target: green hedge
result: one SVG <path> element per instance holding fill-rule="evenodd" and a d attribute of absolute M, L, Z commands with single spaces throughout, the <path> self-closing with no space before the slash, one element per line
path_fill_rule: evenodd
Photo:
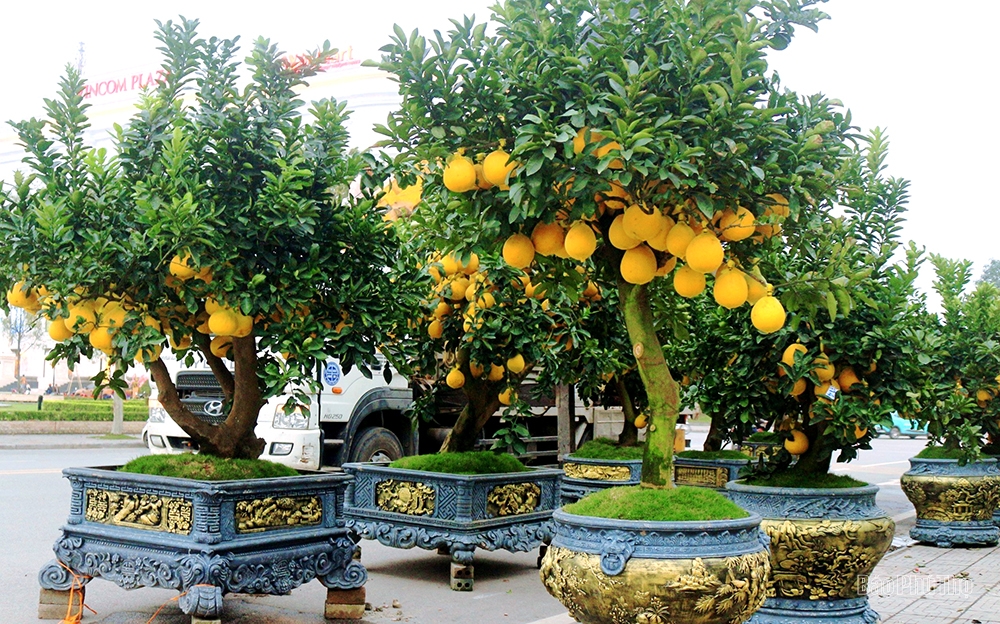
<path fill-rule="evenodd" d="M 44 420 L 49 421 L 104 421 L 111 422 L 113 418 L 113 402 L 109 400 L 76 399 L 59 401 L 53 400 L 43 401 L 43 407 L 41 411 L 33 409 L 26 411 L 0 410 L 0 421 Z M 144 422 L 148 417 L 148 406 L 145 400 L 125 401 L 123 408 L 124 421 Z"/>

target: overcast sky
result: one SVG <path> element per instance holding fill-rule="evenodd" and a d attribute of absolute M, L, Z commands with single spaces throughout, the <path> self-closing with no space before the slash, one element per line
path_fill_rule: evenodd
<path fill-rule="evenodd" d="M 855 123 L 865 130 L 877 126 L 887 129 L 890 140 L 889 173 L 912 180 L 910 210 L 903 235 L 933 252 L 974 261 L 976 278 L 989 258 L 1000 258 L 996 240 L 1000 225 L 995 188 L 1000 168 L 1000 125 L 997 120 L 998 72 L 995 28 L 1000 21 L 1000 4 L 992 0 L 955 0 L 946 3 L 923 0 L 831 0 L 821 7 L 833 18 L 822 23 L 818 35 L 802 28 L 786 51 L 772 54 L 771 67 L 779 72 L 785 85 L 803 94 L 819 92 L 841 99 L 853 114 Z M 53 95 L 65 63 L 76 63 L 81 41 L 84 45 L 85 73 L 89 80 L 139 74 L 159 64 L 153 35 L 154 19 L 167 20 L 180 15 L 201 20 L 200 35 L 241 36 L 247 44 L 261 34 L 291 52 L 309 50 L 326 39 L 340 49 L 351 48 L 356 59 L 374 56 L 387 41 L 394 22 L 409 30 L 447 29 L 447 18 L 469 12 L 485 19 L 490 3 L 483 0 L 438 0 L 422 3 L 398 0 L 340 1 L 260 4 L 241 2 L 171 0 L 156 2 L 90 0 L 7 3 L 0 31 L 0 82 L 4 96 L 0 102 L 0 121 L 41 115 L 41 98 Z M 920 286 L 929 291 L 932 278 L 925 270 Z M 0 128 L 0 151 L 5 135 L 9 144 L 11 132 Z"/>

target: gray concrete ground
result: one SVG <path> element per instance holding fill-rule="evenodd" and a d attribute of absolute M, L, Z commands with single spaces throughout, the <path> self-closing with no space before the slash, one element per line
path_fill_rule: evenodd
<path fill-rule="evenodd" d="M 913 544 L 905 537 L 914 515 L 898 488 L 898 477 L 907 467 L 906 458 L 917 453 L 923 441 L 876 441 L 876 452 L 863 455 L 860 461 L 833 469 L 880 485 L 879 505 L 897 520 L 896 549 L 884 558 L 869 581 L 870 600 L 885 624 L 1000 624 L 1000 548 L 942 549 Z M 536 553 L 476 553 L 476 590 L 470 593 L 452 592 L 448 587 L 448 559 L 423 550 L 395 550 L 365 541 L 362 560 L 369 571 L 368 600 L 372 607 L 359 624 L 398 622 L 425 624 L 457 622 L 536 624 L 572 624 L 564 609 L 541 587 L 535 567 Z M 124 457 L 142 453 L 139 437 L 115 441 L 87 435 L 0 435 L 0 531 L 3 535 L 0 551 L 5 591 L 0 594 L 0 622 L 14 624 L 36 623 L 37 570 L 52 554 L 47 550 L 65 516 L 68 487 L 59 476 L 60 466 L 112 464 Z M 185 624 L 192 621 L 177 608 L 174 591 L 147 589 L 127 592 L 110 583 L 98 579 L 89 584 L 86 603 L 98 613 L 85 613 L 83 624 Z M 325 590 L 319 583 L 309 583 L 287 596 L 227 596 L 223 622 L 237 624 L 321 624 Z M 696 428 L 691 433 L 695 449 L 705 434 Z"/>

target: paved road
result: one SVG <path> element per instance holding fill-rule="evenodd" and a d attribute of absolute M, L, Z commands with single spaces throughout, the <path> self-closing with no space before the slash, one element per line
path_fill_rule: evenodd
<path fill-rule="evenodd" d="M 452 592 L 448 587 L 449 559 L 424 550 L 395 550 L 367 541 L 363 543 L 363 562 L 369 571 L 368 600 L 375 608 L 363 621 L 372 624 L 398 621 L 422 624 L 474 621 L 478 624 L 541 624 L 546 620 L 559 621 L 566 610 L 543 590 L 535 566 L 536 553 L 476 552 L 476 590 L 471 593 Z M 68 512 L 69 485 L 61 476 L 62 467 L 117 465 L 145 452 L 136 448 L 53 450 L 0 450 L 0 569 L 4 582 L 0 600 L 3 624 L 36 624 L 37 572 L 52 556 L 51 547 Z M 923 441 L 878 439 L 859 461 L 835 466 L 836 470 L 880 485 L 879 504 L 897 519 L 897 535 L 904 535 L 912 521 L 912 509 L 898 488 L 898 477 L 908 466 L 906 459 L 922 449 Z M 191 620 L 178 612 L 172 591 L 146 589 L 128 592 L 99 579 L 88 587 L 87 603 L 99 613 L 86 616 L 84 623 L 118 624 L 145 623 L 162 604 L 168 605 L 156 619 L 155 624 L 186 624 Z M 224 621 L 234 623 L 324 623 L 321 613 L 326 590 L 314 581 L 283 597 L 228 597 Z M 699 448 L 705 433 L 696 431 L 691 434 L 693 448 Z"/>

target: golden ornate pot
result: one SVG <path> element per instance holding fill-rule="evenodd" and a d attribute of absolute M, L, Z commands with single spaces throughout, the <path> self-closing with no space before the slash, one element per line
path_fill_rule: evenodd
<path fill-rule="evenodd" d="M 769 536 L 772 572 L 767 601 L 751 620 L 752 624 L 784 624 L 805 623 L 870 624 L 878 621 L 879 615 L 870 608 L 866 592 L 868 577 L 891 545 L 896 523 L 875 504 L 876 486 L 829 489 L 789 488 L 750 486 L 737 481 L 726 484 L 732 502 L 763 516 L 761 528 Z"/>
<path fill-rule="evenodd" d="M 759 529 L 760 517 L 755 514 L 736 520 L 696 522 L 648 522 L 617 520 L 574 515 L 558 510 L 553 513 L 554 538 L 543 560 L 540 573 L 547 590 L 566 607 L 573 618 L 583 624 L 665 624 L 672 622 L 699 624 L 736 624 L 746 621 L 763 602 L 769 568 L 766 541 Z"/>
<path fill-rule="evenodd" d="M 902 489 L 917 511 L 917 520 L 909 536 L 918 541 L 930 543 L 940 547 L 951 547 L 957 545 L 997 545 L 1000 532 L 993 520 L 993 514 L 1000 501 L 1000 466 L 993 457 L 960 466 L 956 460 L 910 458 L 911 468 L 900 479 Z"/>
<path fill-rule="evenodd" d="M 575 457 L 571 454 L 565 457 L 563 465 L 563 476 L 561 484 L 561 495 L 563 505 L 575 502 L 588 494 L 599 490 L 617 486 L 638 485 L 641 475 L 641 459 L 631 460 L 607 460 Z"/>

